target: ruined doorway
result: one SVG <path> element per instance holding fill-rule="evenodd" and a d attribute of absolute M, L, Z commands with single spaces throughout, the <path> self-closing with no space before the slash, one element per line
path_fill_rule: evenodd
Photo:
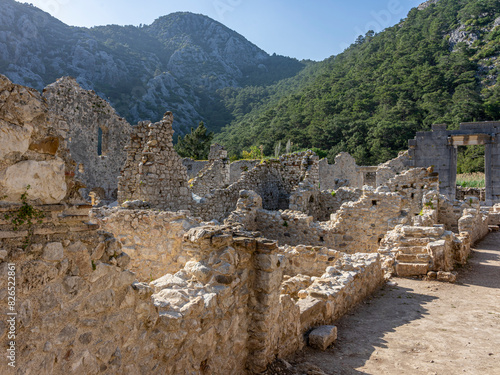
<path fill-rule="evenodd" d="M 481 201 L 485 201 L 485 145 L 478 144 L 480 145 L 460 146 L 457 147 L 457 173 L 456 184 L 457 188 L 456 193 L 456 199 L 463 200 L 466 195 L 471 196 L 475 196 Z"/>

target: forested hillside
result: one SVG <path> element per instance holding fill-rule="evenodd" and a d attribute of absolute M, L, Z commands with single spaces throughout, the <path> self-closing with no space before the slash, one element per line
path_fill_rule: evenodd
<path fill-rule="evenodd" d="M 500 62 L 500 0 L 441 0 L 420 10 L 414 8 L 400 23 L 377 34 L 369 31 L 341 54 L 307 68 L 297 76 L 268 87 L 253 87 L 219 90 L 218 94 L 225 107 L 232 111 L 233 121 L 215 138 L 227 147 L 231 155 L 237 155 L 254 145 L 264 145 L 264 154 L 273 155 L 275 144 L 291 141 L 295 148 L 321 148 L 332 159 L 339 151 L 347 151 L 355 157 L 358 163 L 373 164 L 387 160 L 407 147 L 407 140 L 414 137 L 416 131 L 429 129 L 432 123 L 444 123 L 456 127 L 460 122 L 491 120 L 500 120 L 500 91 L 497 79 Z"/>

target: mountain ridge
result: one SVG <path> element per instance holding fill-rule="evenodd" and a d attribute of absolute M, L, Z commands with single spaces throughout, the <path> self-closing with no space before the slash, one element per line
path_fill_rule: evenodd
<path fill-rule="evenodd" d="M 211 97 L 211 92 L 224 87 L 240 87 L 251 83 L 263 75 L 264 83 L 275 81 L 288 75 L 292 76 L 306 65 L 292 58 L 281 57 L 287 62 L 289 69 L 284 73 L 277 68 L 276 57 L 271 56 L 234 31 L 206 16 L 185 12 L 178 12 L 160 17 L 151 24 L 142 27 L 110 25 L 87 28 L 69 26 L 32 5 L 19 3 L 12 0 L 0 0 L 0 72 L 16 83 L 33 87 L 39 90 L 63 76 L 73 76 L 84 89 L 94 89 L 97 93 L 110 101 L 117 111 L 131 123 L 146 119 L 157 120 L 166 109 L 176 112 L 175 126 L 178 133 L 183 133 L 203 120 L 214 131 L 225 124 L 210 119 L 211 106 L 217 106 Z"/>

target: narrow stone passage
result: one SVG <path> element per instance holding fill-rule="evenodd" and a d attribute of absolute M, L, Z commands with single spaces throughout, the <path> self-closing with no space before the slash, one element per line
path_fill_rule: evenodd
<path fill-rule="evenodd" d="M 398 285 L 392 287 L 387 285 L 374 296 L 338 322 L 338 341 L 324 352 L 307 348 L 296 356 L 290 363 L 301 373 L 320 374 L 319 368 L 326 374 L 444 374 L 472 374 L 491 375 L 500 374 L 500 232 L 492 232 L 474 247 L 467 265 L 458 269 L 459 275 L 455 284 L 399 278 L 393 279 Z"/>

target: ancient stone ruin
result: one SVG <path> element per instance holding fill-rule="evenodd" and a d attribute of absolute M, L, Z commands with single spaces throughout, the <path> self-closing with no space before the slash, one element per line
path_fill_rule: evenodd
<path fill-rule="evenodd" d="M 500 224 L 500 205 L 482 207 L 477 196 L 458 201 L 443 192 L 439 167 L 419 164 L 418 147 L 376 167 L 357 166 L 348 154 L 340 154 L 332 166 L 310 151 L 281 156 L 277 159 L 229 162 L 224 148 L 214 145 L 208 161 L 201 163 L 179 158 L 172 146 L 172 113 L 168 112 L 159 123 L 142 122 L 131 129 L 120 175 L 107 178 L 105 195 L 113 193 L 112 178 L 117 178 L 118 207 L 91 207 L 77 177 L 101 175 L 88 168 L 105 168 L 90 161 L 79 175 L 78 148 L 71 147 L 82 125 L 71 116 L 73 106 L 85 108 L 81 118 L 101 119 L 105 125 L 103 106 L 92 109 L 93 95 L 75 91 L 71 81 L 64 80 L 51 87 L 51 95 L 57 95 L 57 88 L 72 86 L 76 100 L 68 92 L 59 100 L 46 100 L 36 91 L 13 84 L 0 75 L 0 231 L 0 265 L 2 276 L 14 268 L 16 280 L 15 360 L 19 373 L 62 374 L 263 374 L 275 358 L 286 358 L 307 344 L 324 349 L 336 339 L 335 321 L 384 284 L 391 275 L 431 278 L 454 282 L 454 265 L 465 263 L 472 244 Z M 0 339 L 6 343 L 9 329 L 1 322 Z M 91 134 L 86 139 L 93 153 L 99 144 Z M 0 290 L 6 295 L 7 277 L 0 278 Z M 15 221 L 23 211 L 32 224 Z M 83 106 L 81 97 L 86 94 L 89 101 Z M 99 134 L 93 119 L 93 134 Z M 21 207 L 31 207 L 28 215 Z"/>
<path fill-rule="evenodd" d="M 480 145 L 485 145 L 485 200 L 489 205 L 500 200 L 500 145 L 499 141 L 500 129 L 500 122 L 482 122 L 480 123 L 461 123 L 459 130 L 447 130 L 445 125 L 432 125 L 432 132 L 418 132 L 415 139 L 409 141 L 409 150 L 412 161 L 411 165 L 416 167 L 433 165 L 435 171 L 439 173 L 440 179 L 440 191 L 445 195 L 451 198 L 456 196 L 457 146 Z"/>

